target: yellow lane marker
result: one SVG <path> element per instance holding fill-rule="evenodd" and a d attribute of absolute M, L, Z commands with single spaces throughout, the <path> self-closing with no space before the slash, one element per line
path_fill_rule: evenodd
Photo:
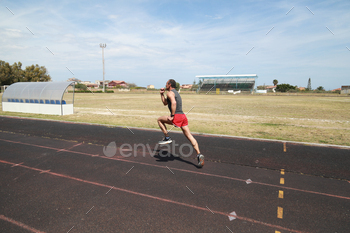
<path fill-rule="evenodd" d="M 282 233 L 279 231 L 275 231 L 275 233 Z"/>
<path fill-rule="evenodd" d="M 285 182 L 284 178 L 280 178 L 280 184 L 284 184 Z"/>
<path fill-rule="evenodd" d="M 283 208 L 282 207 L 278 207 L 277 213 L 277 217 L 280 219 L 283 219 Z"/>
<path fill-rule="evenodd" d="M 286 142 L 284 142 L 283 145 L 283 151 L 286 152 Z"/>
<path fill-rule="evenodd" d="M 282 199 L 284 198 L 284 191 L 280 190 L 279 189 L 279 193 L 278 197 Z"/>
<path fill-rule="evenodd" d="M 285 170 L 283 169 L 281 169 L 281 175 L 284 175 L 285 174 Z"/>

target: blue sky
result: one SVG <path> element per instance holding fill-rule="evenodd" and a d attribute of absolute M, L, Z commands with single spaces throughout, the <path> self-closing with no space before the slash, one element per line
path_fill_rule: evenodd
<path fill-rule="evenodd" d="M 196 75 L 217 75 L 226 74 L 234 67 L 229 74 L 258 74 L 257 85 L 271 85 L 273 80 L 305 88 L 310 77 L 314 89 L 322 85 L 327 91 L 350 84 L 350 1 L 226 1 L 222 0 L 202 1 L 179 0 L 165 1 L 130 0 L 124 1 L 48 1 L 32 0 L 28 1 L 0 1 L 0 59 L 10 63 L 21 61 L 24 67 L 33 64 L 45 66 L 54 81 L 64 81 L 73 77 L 86 81 L 102 80 L 102 51 L 99 44 L 106 43 L 105 56 L 105 80 L 122 80 L 144 86 L 151 84 L 158 88 L 163 86 L 170 77 L 182 84 L 192 84 Z"/>

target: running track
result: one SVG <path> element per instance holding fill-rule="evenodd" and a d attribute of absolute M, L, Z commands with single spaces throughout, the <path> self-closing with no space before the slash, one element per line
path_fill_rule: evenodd
<path fill-rule="evenodd" d="M 0 118 L 0 232 L 204 232 L 350 232 L 350 149 L 346 147 L 311 145 L 287 142 L 249 139 L 203 135 L 195 135 L 203 154 L 207 157 L 204 169 L 197 168 L 194 153 L 189 157 L 178 157 L 179 153 L 189 154 L 189 147 L 184 146 L 187 142 L 182 134 L 172 132 L 171 136 L 175 141 L 176 146 L 172 148 L 158 147 L 156 143 L 163 136 L 159 131 L 39 120 L 5 117 Z"/>

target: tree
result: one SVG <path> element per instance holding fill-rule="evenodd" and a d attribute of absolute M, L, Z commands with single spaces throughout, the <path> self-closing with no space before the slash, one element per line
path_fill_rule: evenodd
<path fill-rule="evenodd" d="M 273 83 L 275 87 L 278 83 L 278 80 L 276 79 L 275 80 L 274 78 Z"/>
<path fill-rule="evenodd" d="M 277 85 L 276 90 L 276 91 L 285 92 L 286 92 L 290 90 L 294 90 L 298 87 L 297 86 L 293 86 L 289 84 L 279 84 L 281 85 Z"/>
<path fill-rule="evenodd" d="M 34 65 L 29 66 L 28 65 L 24 71 L 24 80 L 22 81 L 29 82 L 42 82 L 51 81 L 51 78 L 47 71 L 47 69 L 43 66 L 40 67 L 37 63 L 34 67 Z"/>
<path fill-rule="evenodd" d="M 325 91 L 325 90 L 323 86 L 320 86 L 316 88 L 318 89 L 316 90 L 321 91 Z"/>
<path fill-rule="evenodd" d="M 48 81 L 52 80 L 46 69 L 44 66 L 39 67 L 39 65 L 35 65 L 29 66 L 24 70 L 22 70 L 22 63 L 20 62 L 16 63 L 16 61 L 13 65 L 9 65 L 9 63 L 0 60 L 0 85 L 11 85 L 12 83 L 19 82 L 27 82 L 44 81 Z"/>
<path fill-rule="evenodd" d="M 130 88 L 134 88 L 138 86 L 134 83 L 127 83 L 127 86 Z"/>
<path fill-rule="evenodd" d="M 81 83 L 77 83 L 75 86 L 76 89 L 83 90 L 87 90 L 87 86 Z"/>
<path fill-rule="evenodd" d="M 258 87 L 257 85 L 257 90 L 266 90 L 266 86 L 264 85 L 259 85 Z"/>
<path fill-rule="evenodd" d="M 177 81 L 176 83 L 176 88 L 175 88 L 178 92 L 180 88 L 180 85 Z"/>
<path fill-rule="evenodd" d="M 14 65 L 9 65 L 9 63 L 0 60 L 0 85 L 11 85 L 12 83 L 19 82 L 23 80 L 23 70 L 21 69 L 22 63 L 20 62 L 12 64 Z"/>
<path fill-rule="evenodd" d="M 307 91 L 311 91 L 312 90 L 311 85 L 311 78 L 308 79 L 308 84 L 306 89 Z"/>
<path fill-rule="evenodd" d="M 20 62 L 16 63 L 15 63 L 11 66 L 12 72 L 12 79 L 13 83 L 18 82 L 24 81 L 23 80 L 23 76 L 24 72 L 21 67 L 22 67 L 22 63 Z"/>
<path fill-rule="evenodd" d="M 191 89 L 191 91 L 196 90 L 198 89 L 198 85 L 196 83 L 194 79 Z"/>
<path fill-rule="evenodd" d="M 0 85 L 11 85 L 13 83 L 12 76 L 12 71 L 11 66 L 7 62 L 0 60 Z"/>

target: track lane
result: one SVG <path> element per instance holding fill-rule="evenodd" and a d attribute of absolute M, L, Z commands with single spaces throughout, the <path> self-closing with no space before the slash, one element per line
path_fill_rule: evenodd
<path fill-rule="evenodd" d="M 70 181 L 63 181 L 69 178 L 59 176 L 55 181 L 56 191 L 69 190 L 69 195 L 55 195 L 55 203 L 60 204 L 67 202 L 75 208 L 70 217 L 58 214 L 57 219 L 63 219 L 65 226 L 60 225 L 51 218 L 52 225 L 41 228 L 42 220 L 36 221 L 30 218 L 22 222 L 39 229 L 54 232 L 59 229 L 69 229 L 74 225 L 72 231 L 85 232 L 104 229 L 106 233 L 114 229 L 133 231 L 148 228 L 154 231 L 160 230 L 171 232 L 181 231 L 186 232 L 219 232 L 228 231 L 227 227 L 237 232 L 273 232 L 275 227 L 281 231 L 315 232 L 319 229 L 337 230 L 341 232 L 349 227 L 346 221 L 349 208 L 347 181 L 327 179 L 320 177 L 311 177 L 287 172 L 285 176 L 286 182 L 284 186 L 279 184 L 279 170 L 268 170 L 207 161 L 205 169 L 197 169 L 193 158 L 162 157 L 158 155 L 159 151 L 155 150 L 143 157 L 139 150 L 136 157 L 123 158 L 120 154 L 110 158 L 103 155 L 103 145 L 96 145 L 80 141 L 36 136 L 14 132 L 10 133 L 0 132 L 1 160 L 12 163 L 1 167 L 1 187 L 12 187 L 2 190 L 1 196 L 7 196 L 7 191 L 21 198 L 2 200 L 5 206 L 12 201 L 14 207 L 20 199 L 21 206 L 27 206 L 28 197 L 22 187 L 35 187 L 30 189 L 31 196 L 39 195 L 27 211 L 35 209 L 43 203 L 51 203 L 49 199 L 39 197 L 47 192 L 54 195 L 48 188 L 48 184 L 52 183 L 52 173 L 73 177 Z M 285 219 L 276 219 L 276 208 L 279 204 L 285 208 Z M 15 208 L 6 207 L 10 217 L 17 220 L 22 220 Z M 102 194 L 109 187 L 113 187 L 115 197 L 102 198 Z M 282 203 L 277 199 L 278 189 L 284 189 L 286 200 Z M 231 211 L 236 211 L 238 218 L 230 223 L 227 217 Z M 202 218 L 207 219 L 205 226 L 191 226 Z M 41 207 L 41 212 L 49 215 L 53 213 L 50 208 Z M 95 207 L 81 220 L 82 208 L 86 212 L 93 206 Z M 111 223 L 118 218 L 123 224 Z M 95 199 L 105 204 L 101 205 L 94 204 Z M 328 212 L 321 212 L 320 203 Z M 245 183 L 248 178 L 252 179 L 252 184 Z M 88 182 L 93 182 L 107 186 L 94 185 Z M 164 218 L 153 219 L 159 215 L 164 215 Z M 85 210 L 85 203 L 91 204 Z M 152 149 L 155 145 L 148 141 Z M 144 198 L 154 200 L 144 202 Z M 94 218 L 90 213 L 97 213 Z M 108 146 L 109 138 L 104 145 Z M 44 191 L 38 193 L 37 188 Z M 37 170 L 22 167 L 27 166 Z M 151 211 L 154 216 L 148 216 Z M 136 219 L 129 219 L 132 215 Z M 130 198 L 131 194 L 137 197 Z M 153 158 L 152 153 L 157 153 Z"/>

